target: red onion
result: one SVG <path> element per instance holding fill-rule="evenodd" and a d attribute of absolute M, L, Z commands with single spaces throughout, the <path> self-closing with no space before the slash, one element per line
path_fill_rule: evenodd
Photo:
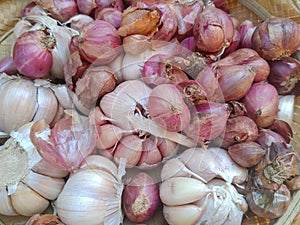
<path fill-rule="evenodd" d="M 32 2 L 29 2 L 23 9 L 21 13 L 22 17 L 30 15 L 30 12 L 32 8 L 36 6 L 36 4 L 33 0 Z"/>
<path fill-rule="evenodd" d="M 16 75 L 17 73 L 18 72 L 12 56 L 5 56 L 7 57 L 3 57 L 0 61 L 0 73 L 5 73 L 9 75 Z"/>
<path fill-rule="evenodd" d="M 269 148 L 270 147 L 272 143 L 284 143 L 286 142 L 284 138 L 278 133 L 269 129 L 260 129 L 256 141 L 257 142 L 265 149 Z"/>
<path fill-rule="evenodd" d="M 300 62 L 295 59 L 291 57 L 284 57 L 279 60 L 271 61 L 269 62 L 270 68 L 270 74 L 268 78 L 269 83 L 273 85 L 277 90 L 279 95 L 285 95 L 290 93 L 300 79 Z"/>
<path fill-rule="evenodd" d="M 98 19 L 103 20 L 110 23 L 111 24 L 117 29 L 121 26 L 122 14 L 118 9 L 114 8 L 103 8 L 100 10 L 95 12 L 95 19 Z"/>
<path fill-rule="evenodd" d="M 287 18 L 283 18 L 274 16 L 272 16 L 267 19 L 258 25 L 253 33 L 252 40 L 252 48 L 256 50 L 264 59 L 269 60 L 274 60 L 279 59 L 286 56 L 289 56 L 295 52 L 300 44 L 300 29 L 297 23 L 291 19 Z"/>
<path fill-rule="evenodd" d="M 240 35 L 240 39 L 239 48 L 251 48 L 252 46 L 251 40 L 252 38 L 253 33 L 256 27 L 253 25 L 252 21 L 248 20 L 244 20 L 240 25 L 238 29 L 238 31 Z"/>
<path fill-rule="evenodd" d="M 109 23 L 105 21 L 101 20 L 96 20 L 91 22 L 86 26 L 83 29 L 78 39 L 79 45 L 80 53 L 85 59 L 91 63 L 102 64 L 106 64 L 111 62 L 120 54 L 121 50 L 120 46 L 121 44 L 121 40 L 119 35 L 117 35 L 117 30 Z"/>
<path fill-rule="evenodd" d="M 40 30 L 34 31 L 29 31 L 22 34 L 16 41 L 13 48 L 13 56 L 14 62 L 18 71 L 22 74 L 28 77 L 33 78 L 37 78 L 42 77 L 46 75 L 50 72 L 52 66 L 53 60 L 51 52 L 55 45 L 55 39 L 51 36 Z"/>
<path fill-rule="evenodd" d="M 255 70 L 252 66 L 244 65 L 232 65 L 230 66 L 221 66 L 218 68 L 216 70 L 219 77 L 218 81 L 223 95 L 224 101 L 229 101 L 238 100 L 245 96 L 251 87 L 252 84 L 256 74 Z"/>
<path fill-rule="evenodd" d="M 224 131 L 219 137 L 215 139 L 215 143 L 225 148 L 229 147 L 231 145 L 247 141 L 254 141 L 257 139 L 258 135 L 258 128 L 255 122 L 250 118 L 246 116 L 236 116 L 238 117 L 230 118 L 227 120 L 226 127 Z"/>
<path fill-rule="evenodd" d="M 52 17 L 62 22 L 64 22 L 66 21 L 73 16 L 77 15 L 78 14 L 78 10 L 76 1 L 74 0 L 50 0 L 46 1 L 42 0 L 35 0 L 35 3 L 40 6 L 51 14 Z"/>
<path fill-rule="evenodd" d="M 184 131 L 185 134 L 190 137 L 196 141 L 200 144 L 203 144 L 207 140 L 211 140 L 215 138 L 221 134 L 224 130 L 229 116 L 229 111 L 227 105 L 222 103 L 208 102 L 200 103 L 194 106 L 196 107 L 191 111 L 192 117 L 191 123 L 188 126 Z"/>
<path fill-rule="evenodd" d="M 169 84 L 162 84 L 155 87 L 151 92 L 149 96 L 148 105 L 149 114 L 154 121 L 161 126 L 165 128 L 169 131 L 175 131 L 175 132 L 184 130 L 190 122 L 191 118 L 190 112 L 182 97 L 180 92 L 175 85 Z"/>
<path fill-rule="evenodd" d="M 211 65 L 206 65 L 208 66 L 204 66 L 204 67 L 197 76 L 195 80 L 203 87 L 205 92 L 207 95 L 207 99 L 211 101 L 224 101 L 223 95 L 218 81 L 219 77 L 217 73 L 216 72 L 216 68 Z"/>
<path fill-rule="evenodd" d="M 222 10 L 214 7 L 215 6 L 207 6 L 202 12 L 197 15 L 193 29 L 193 33 L 195 38 L 197 47 L 202 51 L 207 52 L 216 52 L 227 46 L 231 43 L 234 33 L 234 26 L 232 21 L 228 14 Z"/>
<path fill-rule="evenodd" d="M 225 49 L 221 57 L 223 58 L 225 57 L 236 50 L 238 48 L 240 41 L 240 35 L 238 31 L 236 30 L 235 29 L 234 34 L 232 38 L 232 41 L 228 47 L 226 48 Z"/>
<path fill-rule="evenodd" d="M 258 53 L 252 49 L 246 48 L 241 48 L 236 50 L 227 56 L 216 62 L 212 64 L 216 66 L 228 65 L 226 66 L 237 65 L 245 65 L 252 66 L 255 70 L 256 76 L 255 74 L 254 82 L 257 82 L 265 80 L 268 76 L 270 72 L 270 68 L 268 63 L 264 58 L 260 57 Z"/>
<path fill-rule="evenodd" d="M 174 66 L 170 63 L 168 63 L 168 56 L 166 55 L 160 54 L 156 54 L 152 56 L 144 63 L 144 65 L 142 70 L 142 74 L 144 82 L 150 85 L 154 85 L 156 86 L 161 84 L 168 83 L 176 84 L 184 80 L 188 79 L 187 75 L 181 70 L 175 66 Z"/>
<path fill-rule="evenodd" d="M 265 151 L 260 144 L 257 143 L 252 141 L 247 141 L 245 142 L 237 143 L 232 145 L 228 147 L 228 152 L 232 159 L 238 164 L 243 167 L 252 167 L 258 164 L 260 160 L 261 160 L 265 153 Z"/>
<path fill-rule="evenodd" d="M 276 119 L 272 125 L 268 128 L 274 131 L 279 134 L 285 139 L 286 143 L 290 143 L 291 139 L 293 136 L 293 131 L 289 123 L 285 121 L 280 119 Z"/>
<path fill-rule="evenodd" d="M 159 191 L 158 187 L 155 183 L 152 177 L 146 173 L 140 172 L 132 178 L 132 179 L 125 187 L 123 193 L 122 199 L 123 207 L 126 217 L 131 221 L 137 223 L 143 222 L 152 217 L 152 216 L 160 204 Z"/>
<path fill-rule="evenodd" d="M 257 83 L 254 83 L 246 95 L 242 100 L 247 110 L 247 115 L 255 121 L 258 127 L 265 128 L 273 124 L 277 116 L 279 109 L 279 100 L 277 91 L 274 86 L 266 82 L 261 82 Z"/>

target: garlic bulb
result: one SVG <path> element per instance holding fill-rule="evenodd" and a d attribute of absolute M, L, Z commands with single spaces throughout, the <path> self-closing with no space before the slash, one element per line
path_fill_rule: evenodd
<path fill-rule="evenodd" d="M 219 148 L 210 148 L 206 149 L 198 148 L 191 148 L 185 150 L 176 157 L 169 160 L 163 165 L 161 172 L 160 198 L 163 204 L 163 213 L 166 220 L 170 225 L 198 225 L 202 224 L 211 225 L 240 225 L 242 220 L 243 214 L 247 211 L 248 207 L 247 203 L 243 196 L 239 194 L 231 182 L 237 181 L 242 182 L 246 179 L 244 172 L 240 167 L 230 160 L 223 150 Z"/>
<path fill-rule="evenodd" d="M 113 224 L 118 225 L 123 221 L 123 217 L 121 209 L 121 198 L 123 187 L 121 177 L 125 174 L 124 165 L 120 164 L 119 168 L 110 160 L 102 156 L 96 155 L 90 155 L 76 172 L 70 175 L 62 191 L 55 202 L 55 205 L 58 215 L 63 223 L 67 225 L 81 224 L 82 225 L 96 225 L 103 224 L 111 225 Z"/>
<path fill-rule="evenodd" d="M 50 84 L 48 81 L 37 79 L 33 81 L 22 77 L 16 76 L 8 76 L 3 73 L 0 76 L 0 131 L 8 133 L 12 131 L 16 130 L 25 124 L 29 122 L 34 121 L 41 119 L 45 119 L 49 123 L 53 120 L 56 115 L 58 108 L 58 104 L 59 104 L 55 95 L 48 87 Z"/>
<path fill-rule="evenodd" d="M 0 171 L 0 214 L 11 216 L 16 215 L 31 216 L 37 213 L 41 213 L 48 207 L 51 200 L 55 200 L 62 189 L 65 182 L 63 178 L 67 175 L 67 173 L 54 168 L 43 160 L 31 142 L 29 136 L 31 127 L 33 122 L 26 124 L 10 134 L 11 136 L 0 148 L 0 156 L 2 161 Z"/>

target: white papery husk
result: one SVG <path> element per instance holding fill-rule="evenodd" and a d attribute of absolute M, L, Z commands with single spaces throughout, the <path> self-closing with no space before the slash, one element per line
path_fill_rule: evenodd
<path fill-rule="evenodd" d="M 123 184 L 121 180 L 122 177 L 125 173 L 125 163 L 120 163 L 118 169 L 112 161 L 100 155 L 89 155 L 79 170 L 71 174 L 62 191 L 55 202 L 55 207 L 59 216 L 63 223 L 67 225 L 81 224 L 82 225 L 97 225 L 102 224 L 107 225 L 116 224 L 121 224 L 123 220 L 123 216 L 121 208 L 121 197 L 123 189 Z"/>
<path fill-rule="evenodd" d="M 49 205 L 51 200 L 55 200 L 65 184 L 64 178 L 68 173 L 59 170 L 48 164 L 43 160 L 30 140 L 30 129 L 34 122 L 32 122 L 24 125 L 16 131 L 10 133 L 10 137 L 0 148 L 0 155 L 2 160 L 2 164 L 0 168 L 0 214 L 11 216 L 16 215 L 31 216 L 38 213 L 42 213 Z"/>
<path fill-rule="evenodd" d="M 9 133 L 16 130 L 27 123 L 41 119 L 45 119 L 48 123 L 52 122 L 56 115 L 58 110 L 58 105 L 59 103 L 53 91 L 49 88 L 52 84 L 46 80 L 36 79 L 33 81 L 20 76 L 9 76 L 2 72 L 0 75 L 0 131 L 1 132 Z"/>

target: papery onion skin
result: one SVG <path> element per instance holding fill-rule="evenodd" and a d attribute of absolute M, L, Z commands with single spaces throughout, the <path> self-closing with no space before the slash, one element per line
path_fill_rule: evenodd
<path fill-rule="evenodd" d="M 184 130 L 190 122 L 191 118 L 190 112 L 181 95 L 181 94 L 175 85 L 169 84 L 162 84 L 155 87 L 150 94 L 148 102 L 148 107 L 149 113 L 151 117 L 156 123 L 170 131 L 174 131 L 176 132 Z"/>
<path fill-rule="evenodd" d="M 96 20 L 91 22 L 86 26 L 83 29 L 78 39 L 79 45 L 80 53 L 88 62 L 98 64 L 106 64 L 111 62 L 120 54 L 121 50 L 121 41 L 120 37 L 117 33 L 116 28 L 109 23 L 105 21 L 101 20 Z"/>
<path fill-rule="evenodd" d="M 265 128 L 271 125 L 275 120 L 277 116 L 279 109 L 279 102 L 278 93 L 275 87 L 267 82 L 262 81 L 264 82 L 254 83 L 246 95 L 242 100 L 247 110 L 247 116 L 253 119 L 260 128 Z"/>
<path fill-rule="evenodd" d="M 22 34 L 16 41 L 13 48 L 13 59 L 17 69 L 20 73 L 28 77 L 33 78 L 38 78 L 42 77 L 46 75 L 50 72 L 52 66 L 53 60 L 52 56 L 51 51 L 54 47 L 56 41 L 49 35 L 40 30 L 35 31 L 28 31 Z"/>
<path fill-rule="evenodd" d="M 270 67 L 270 74 L 268 78 L 269 83 L 273 85 L 276 89 L 280 95 L 284 95 L 289 94 L 292 90 L 292 89 L 296 87 L 297 83 L 300 79 L 300 65 L 299 61 L 291 57 L 284 57 L 279 60 L 270 61 L 269 63 Z"/>
<path fill-rule="evenodd" d="M 159 14 L 160 14 L 160 22 L 162 25 L 158 30 L 153 36 L 152 39 L 166 41 L 170 41 L 172 37 L 173 37 L 177 30 L 177 23 L 176 16 L 174 12 L 168 5 L 168 4 L 161 2 L 163 3 L 160 3 L 152 5 L 152 8 L 156 8 L 157 9 Z"/>
<path fill-rule="evenodd" d="M 184 128 L 184 133 L 196 141 L 200 144 L 204 144 L 204 141 L 211 140 L 217 137 L 224 131 L 226 124 L 228 118 L 230 113 L 226 104 L 221 103 L 209 102 L 201 103 L 196 105 L 192 113 L 192 117 L 191 122 L 185 130 Z"/>
<path fill-rule="evenodd" d="M 168 63 L 168 56 L 163 54 L 156 54 L 152 56 L 145 62 L 141 74 L 142 72 L 143 79 L 145 83 L 156 86 L 161 84 L 168 83 L 176 84 L 182 81 L 183 80 L 188 80 L 188 76 L 180 69 L 170 63 Z"/>
<path fill-rule="evenodd" d="M 258 138 L 257 136 L 256 142 L 258 142 L 262 147 L 266 149 L 270 147 L 273 142 L 276 143 L 285 143 L 285 139 L 278 133 L 270 129 L 259 129 Z"/>
<path fill-rule="evenodd" d="M 258 52 L 264 59 L 269 60 L 276 60 L 286 56 L 289 56 L 295 52 L 300 44 L 300 29 L 297 23 L 291 19 L 273 16 L 271 16 L 256 27 L 255 31 L 253 33 L 251 41 L 252 43 L 252 48 Z"/>
<path fill-rule="evenodd" d="M 117 34 L 123 37 L 128 36 L 134 34 L 140 34 L 144 35 L 151 36 L 158 30 L 158 27 L 160 23 L 160 16 L 157 10 L 156 9 L 152 10 L 148 8 L 129 7 L 123 11 L 121 25 L 118 30 Z"/>
<path fill-rule="evenodd" d="M 145 222 L 147 219 L 151 218 L 158 207 L 160 202 L 159 195 L 159 189 L 157 185 L 151 176 L 144 172 L 141 172 L 131 178 L 131 181 L 125 186 L 122 197 L 122 205 L 125 212 L 126 217 L 131 221 L 137 223 Z"/>
<path fill-rule="evenodd" d="M 273 219 L 278 218 L 284 214 L 288 207 L 290 203 L 291 198 L 291 194 L 286 185 L 282 184 L 279 189 L 275 191 L 269 189 L 265 189 L 259 186 L 256 182 L 255 178 L 251 178 L 247 184 L 246 198 L 250 210 L 260 217 Z"/>
<path fill-rule="evenodd" d="M 291 140 L 293 136 L 293 131 L 289 123 L 283 120 L 277 119 L 276 119 L 272 125 L 268 128 L 270 129 L 281 135 L 285 140 L 286 143 L 290 143 Z"/>
<path fill-rule="evenodd" d="M 196 41 L 196 45 L 201 51 L 208 52 L 216 52 L 220 50 L 227 45 L 227 46 L 231 43 L 234 33 L 234 28 L 233 23 L 229 15 L 222 10 L 214 7 L 215 6 L 207 6 L 202 12 L 197 15 L 193 29 L 193 34 Z"/>

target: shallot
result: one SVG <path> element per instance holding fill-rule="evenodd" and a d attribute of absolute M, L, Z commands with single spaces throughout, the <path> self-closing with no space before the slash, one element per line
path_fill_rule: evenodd
<path fill-rule="evenodd" d="M 256 27 L 251 38 L 252 48 L 258 52 L 264 59 L 269 60 L 276 60 L 288 56 L 292 55 L 297 49 L 300 44 L 300 29 L 297 23 L 291 19 L 273 16 L 271 16 Z"/>
<path fill-rule="evenodd" d="M 158 207 L 160 202 L 159 195 L 159 190 L 157 184 L 155 184 L 152 177 L 146 173 L 140 172 L 131 179 L 129 183 L 127 183 L 124 189 L 122 196 L 123 209 L 124 209 L 126 217 L 133 222 L 139 223 L 143 222 L 148 219 L 151 218 Z"/>
<path fill-rule="evenodd" d="M 278 93 L 275 87 L 269 83 L 262 81 L 264 82 L 254 83 L 248 92 L 242 100 L 247 110 L 247 116 L 254 120 L 258 126 L 258 127 L 265 128 L 273 124 L 276 118 L 277 114 L 279 110 L 279 102 Z"/>
<path fill-rule="evenodd" d="M 52 67 L 53 60 L 51 52 L 55 46 L 55 39 L 51 36 L 43 31 L 39 30 L 32 31 L 28 31 L 22 34 L 16 41 L 13 48 L 13 56 L 14 62 L 18 71 L 22 74 L 29 77 L 33 78 L 37 78 L 42 77 L 48 74 Z"/>

